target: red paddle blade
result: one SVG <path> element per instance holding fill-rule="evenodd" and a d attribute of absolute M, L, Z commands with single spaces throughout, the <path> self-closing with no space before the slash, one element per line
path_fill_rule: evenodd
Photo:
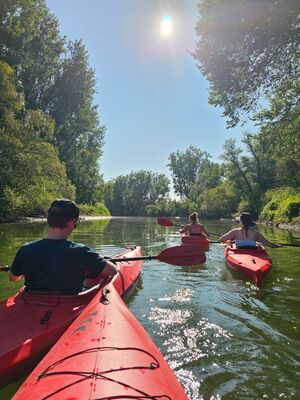
<path fill-rule="evenodd" d="M 159 255 L 152 257 L 166 263 L 176 265 L 184 266 L 188 266 L 199 265 L 205 263 L 206 259 L 205 253 L 199 246 L 195 245 L 180 245 L 182 246 L 177 246 L 165 249 Z"/>
<path fill-rule="evenodd" d="M 160 217 L 157 218 L 157 222 L 159 225 L 166 226 L 174 226 L 175 224 L 170 220 L 166 218 Z"/>

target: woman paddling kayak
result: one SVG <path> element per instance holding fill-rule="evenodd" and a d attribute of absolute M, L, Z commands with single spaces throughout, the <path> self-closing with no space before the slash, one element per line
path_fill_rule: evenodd
<path fill-rule="evenodd" d="M 185 225 L 180 229 L 180 233 L 185 235 L 192 236 L 201 236 L 207 238 L 209 237 L 209 234 L 206 229 L 204 225 L 200 224 L 198 221 L 198 215 L 195 211 L 189 215 L 189 223 Z"/>
<path fill-rule="evenodd" d="M 230 231 L 221 236 L 218 240 L 221 242 L 234 241 L 237 248 L 246 247 L 256 247 L 258 242 L 265 246 L 274 248 L 281 247 L 281 245 L 275 243 L 268 240 L 259 232 L 253 229 L 256 224 L 253 220 L 251 214 L 247 212 L 242 212 L 240 216 L 240 220 L 241 226 Z"/>

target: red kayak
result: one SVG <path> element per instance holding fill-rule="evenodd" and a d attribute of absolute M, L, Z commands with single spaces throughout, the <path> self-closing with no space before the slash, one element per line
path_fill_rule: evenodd
<path fill-rule="evenodd" d="M 200 245 L 203 250 L 207 250 L 210 242 L 209 239 L 202 235 L 187 235 L 183 234 L 181 237 L 181 240 L 182 244 L 195 245 Z"/>
<path fill-rule="evenodd" d="M 4 301 L 0 305 L 0 387 L 17 380 L 31 371 L 70 325 L 99 291 L 100 285 L 90 289 L 77 295 L 34 294 L 25 292 L 21 289 L 13 296 Z M 121 295 L 125 295 L 136 281 L 141 271 L 142 261 L 133 261 L 131 262 L 122 262 L 116 264 L 120 272 L 114 279 L 113 284 L 116 289 Z M 129 250 L 116 257 L 132 257 L 141 255 L 141 247 Z"/>
<path fill-rule="evenodd" d="M 124 303 L 114 287 L 110 283 L 107 293 L 100 291 L 54 346 L 14 395 L 13 400 L 72 400 L 144 399 L 163 400 L 188 400 L 188 397 L 164 358 L 143 328 Z"/>
<path fill-rule="evenodd" d="M 225 257 L 227 261 L 232 267 L 248 276 L 256 285 L 260 285 L 263 281 L 265 275 L 272 265 L 270 256 L 267 253 L 265 249 L 261 248 L 254 249 L 252 248 L 237 248 L 233 245 L 225 248 Z"/>

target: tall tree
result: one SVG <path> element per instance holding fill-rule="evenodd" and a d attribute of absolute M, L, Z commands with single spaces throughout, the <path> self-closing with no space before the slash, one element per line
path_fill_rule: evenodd
<path fill-rule="evenodd" d="M 169 191 L 169 179 L 163 174 L 158 174 L 150 171 L 141 170 L 133 172 L 125 176 L 119 176 L 106 184 L 104 200 L 112 215 L 134 215 L 141 216 L 146 215 L 146 207 L 162 201 L 168 197 Z"/>
<path fill-rule="evenodd" d="M 184 151 L 178 151 L 174 152 L 169 155 L 169 162 L 168 166 L 171 172 L 173 183 L 175 193 L 182 197 L 180 198 L 187 199 L 189 196 L 189 192 L 192 186 L 195 181 L 198 174 L 202 167 L 207 163 L 210 156 L 207 152 L 200 149 L 192 145 L 191 145 Z"/>
<path fill-rule="evenodd" d="M 240 120 L 242 113 L 256 112 L 257 106 L 262 96 L 272 93 L 277 93 L 286 81 L 291 82 L 298 80 L 300 72 L 299 39 L 300 29 L 299 25 L 300 5 L 299 0 L 198 0 L 199 16 L 196 30 L 198 37 L 197 47 L 193 55 L 198 62 L 200 71 L 206 76 L 210 83 L 210 95 L 209 100 L 211 104 L 223 107 L 229 126 L 235 126 Z"/>
<path fill-rule="evenodd" d="M 4 60 L 15 69 L 18 78 L 19 88 L 25 95 L 25 109 L 39 109 L 50 114 L 54 118 L 56 126 L 53 144 L 59 149 L 59 156 L 66 166 L 68 176 L 77 189 L 77 201 L 93 204 L 101 200 L 103 179 L 99 171 L 99 159 L 102 153 L 104 133 L 104 127 L 100 126 L 97 107 L 93 103 L 93 97 L 95 93 L 95 84 L 94 71 L 88 66 L 88 55 L 81 41 L 77 41 L 66 46 L 65 38 L 60 38 L 57 19 L 49 11 L 44 0 L 2 0 L 0 10 L 0 59 Z"/>
<path fill-rule="evenodd" d="M 99 168 L 98 161 L 102 153 L 102 149 L 104 137 L 104 127 L 100 126 L 97 107 L 93 103 L 93 99 L 95 92 L 95 82 L 94 71 L 89 67 L 87 51 L 81 41 L 77 41 L 69 44 L 69 52 L 63 63 L 62 69 L 49 93 L 49 112 L 56 121 L 55 142 L 57 144 L 62 161 L 66 164 L 68 175 L 72 182 L 76 185 L 77 191 L 77 200 L 81 202 L 93 204 L 97 202 L 100 188 L 102 184 L 102 178 L 99 172 Z"/>
<path fill-rule="evenodd" d="M 26 109 L 39 109 L 47 110 L 46 98 L 48 90 L 52 85 L 56 74 L 61 62 L 61 57 L 64 51 L 65 39 L 60 37 L 59 32 L 58 21 L 49 11 L 44 0 L 1 0 L 0 13 L 0 59 L 6 62 L 14 68 L 20 84 L 25 95 Z"/>
<path fill-rule="evenodd" d="M 201 169 L 197 174 L 195 182 L 191 185 L 189 193 L 189 197 L 191 200 L 196 202 L 205 192 L 207 190 L 213 188 L 217 186 L 221 183 L 222 175 L 221 168 L 219 164 L 207 160 L 203 165 Z"/>
<path fill-rule="evenodd" d="M 39 110 L 30 110 L 22 112 L 22 118 L 18 118 L 23 105 L 24 95 L 16 90 L 16 80 L 12 68 L 5 63 L 0 63 L 0 150 L 0 163 L 2 167 L 0 179 L 0 220 L 8 220 L 33 213 L 44 212 L 50 201 L 57 197 L 66 197 L 75 198 L 75 189 L 67 179 L 65 168 L 58 158 L 58 153 L 51 143 L 55 125 L 52 118 Z"/>
<path fill-rule="evenodd" d="M 213 188 L 208 189 L 201 198 L 201 201 L 199 205 L 200 213 L 203 218 L 212 218 L 216 219 L 223 218 L 231 218 L 237 210 L 241 198 L 240 194 L 237 190 L 233 182 L 229 180 L 225 181 L 220 183 L 220 184 Z"/>
<path fill-rule="evenodd" d="M 300 145 L 300 137 L 299 133 L 300 127 L 300 76 L 292 82 L 286 81 L 278 91 L 275 96 L 270 97 L 270 108 L 264 109 L 256 115 L 256 119 L 262 123 L 259 133 L 259 139 L 261 143 L 268 143 L 269 156 L 276 160 L 281 159 L 288 161 L 291 160 L 295 163 L 299 163 Z"/>

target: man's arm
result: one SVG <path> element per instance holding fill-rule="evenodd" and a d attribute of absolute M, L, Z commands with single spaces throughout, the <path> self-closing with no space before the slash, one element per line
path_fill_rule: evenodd
<path fill-rule="evenodd" d="M 19 281 L 23 279 L 24 279 L 23 259 L 24 253 L 24 246 L 22 246 L 17 252 L 14 259 L 12 264 L 11 265 L 8 278 L 11 281 Z"/>
<path fill-rule="evenodd" d="M 10 281 L 18 281 L 24 279 L 24 275 L 16 275 L 12 274 L 9 270 L 9 277 L 8 277 Z"/>
<path fill-rule="evenodd" d="M 115 264 L 108 260 L 106 260 L 106 264 L 101 274 L 112 277 L 118 273 L 118 270 Z"/>

